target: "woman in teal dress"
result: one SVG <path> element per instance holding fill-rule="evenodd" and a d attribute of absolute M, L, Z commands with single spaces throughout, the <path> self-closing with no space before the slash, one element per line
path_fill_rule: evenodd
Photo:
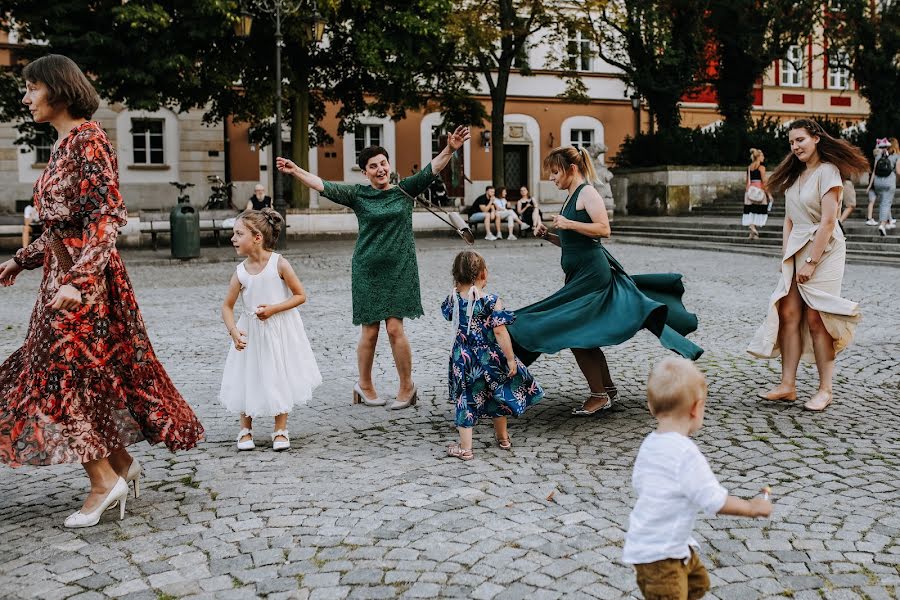
<path fill-rule="evenodd" d="M 559 234 L 551 234 L 541 223 L 534 233 L 562 248 L 561 265 L 566 277 L 564 287 L 545 299 L 516 311 L 517 320 L 508 326 L 516 354 L 529 365 L 542 353 L 555 353 L 570 347 L 590 387 L 590 396 L 574 414 L 589 415 L 610 407 L 617 394 L 601 347 L 624 343 L 644 327 L 660 338 L 663 346 L 693 360 L 702 355 L 702 349 L 684 337 L 697 328 L 697 318 L 685 309 L 680 300 L 684 290 L 680 275 L 675 273 L 629 276 L 598 239 L 610 236 L 610 227 L 603 198 L 586 182 L 595 178 L 590 157 L 585 150 L 568 147 L 554 149 L 542 163 L 557 187 L 568 191 L 569 195 L 553 224 Z"/>
<path fill-rule="evenodd" d="M 416 404 L 417 390 L 412 378 L 412 354 L 403 323 L 403 318 L 416 318 L 423 315 L 412 222 L 413 197 L 425 191 L 440 171 L 448 164 L 453 153 L 469 139 L 469 128 L 459 127 L 448 138 L 447 146 L 424 169 L 394 185 L 390 183 L 391 169 L 388 153 L 384 148 L 373 146 L 360 151 L 358 163 L 371 185 L 351 185 L 326 182 L 281 156 L 276 159 L 276 167 L 333 201 L 354 210 L 358 220 L 359 231 L 352 261 L 352 290 L 353 324 L 362 326 L 357 352 L 359 379 L 353 389 L 353 402 L 382 407 L 386 403 L 376 392 L 371 374 L 381 321 L 385 324 L 400 381 L 399 391 L 390 408 L 401 409 Z"/>

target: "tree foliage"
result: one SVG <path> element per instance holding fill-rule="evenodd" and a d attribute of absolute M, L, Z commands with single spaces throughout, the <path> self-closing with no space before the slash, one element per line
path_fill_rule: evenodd
<path fill-rule="evenodd" d="M 651 115 L 663 130 L 677 127 L 681 120 L 679 104 L 686 93 L 696 88 L 702 80 L 702 72 L 706 65 L 705 17 L 710 0 L 613 0 L 599 11 L 593 31 L 599 47 L 600 56 L 607 62 L 623 70 L 625 82 L 647 101 Z"/>
<path fill-rule="evenodd" d="M 0 0 L 0 13 L 17 28 L 20 38 L 42 41 L 21 50 L 25 61 L 52 51 L 68 55 L 92 76 L 100 94 L 109 101 L 122 102 L 134 109 L 155 109 L 164 106 L 180 112 L 201 107 L 206 122 L 217 122 L 228 116 L 257 126 L 257 131 L 270 133 L 276 98 L 274 94 L 275 21 L 262 2 L 244 2 L 255 19 L 248 39 L 237 38 L 232 26 L 241 8 L 238 0 L 111 0 L 35 2 L 31 0 Z M 453 8 L 450 0 L 384 0 L 374 5 L 366 0 L 318 0 L 317 10 L 326 21 L 326 40 L 317 46 L 308 32 L 312 4 L 285 0 L 288 10 L 283 19 L 282 79 L 285 122 L 290 124 L 294 159 L 306 165 L 308 146 L 329 141 L 319 124 L 328 102 L 339 104 L 339 134 L 351 130 L 361 113 L 402 118 L 406 111 L 434 103 L 455 118 L 476 119 L 480 114 L 463 92 L 471 77 L 447 66 L 458 63 L 455 47 L 445 41 L 444 30 Z M 5 121 L 24 118 L 15 96 L 22 84 L 15 70 L 0 80 L 0 110 Z"/>
<path fill-rule="evenodd" d="M 825 26 L 825 33 L 832 49 L 829 60 L 838 66 L 847 66 L 859 87 L 859 92 L 868 101 L 871 113 L 860 141 L 861 148 L 873 149 L 876 137 L 900 136 L 900 0 L 840 0 L 831 3 Z M 848 59 L 846 65 L 841 65 L 838 50 L 845 52 Z"/>
<path fill-rule="evenodd" d="M 739 132 L 748 129 L 753 102 L 753 88 L 775 61 L 785 56 L 789 47 L 812 33 L 821 4 L 820 0 L 710 0 L 707 23 L 714 52 L 715 73 L 713 83 L 717 94 L 720 114 L 724 117 L 726 125 Z"/>

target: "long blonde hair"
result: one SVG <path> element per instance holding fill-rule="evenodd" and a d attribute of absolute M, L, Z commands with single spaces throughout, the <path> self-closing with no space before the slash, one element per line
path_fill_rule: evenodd
<path fill-rule="evenodd" d="M 588 183 L 593 182 L 597 180 L 597 175 L 593 167 L 592 159 L 585 148 L 570 147 L 558 147 L 552 150 L 543 161 L 542 165 L 545 170 L 549 171 L 555 168 L 560 171 L 567 172 L 572 165 L 575 165 L 580 173 Z"/>
<path fill-rule="evenodd" d="M 896 137 L 890 137 L 889 140 L 891 145 L 890 147 L 891 153 L 896 154 L 900 154 L 900 143 Z"/>

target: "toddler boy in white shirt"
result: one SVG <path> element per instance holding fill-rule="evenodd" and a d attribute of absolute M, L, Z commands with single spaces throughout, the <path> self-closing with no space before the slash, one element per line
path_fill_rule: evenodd
<path fill-rule="evenodd" d="M 768 517 L 773 506 L 766 498 L 755 498 L 748 501 L 731 496 L 719 483 L 699 449 L 689 437 L 700 429 L 703 422 L 707 389 L 705 377 L 690 360 L 675 357 L 663 360 L 652 369 L 647 384 L 648 408 L 659 424 L 641 444 L 635 463 L 632 480 L 638 498 L 630 517 L 623 554 L 623 562 L 634 565 L 638 585 L 646 599 L 679 600 L 694 600 L 702 597 L 709 590 L 709 577 L 697 553 L 698 544 L 691 535 L 698 510 L 708 515 L 722 514 L 752 517 Z"/>

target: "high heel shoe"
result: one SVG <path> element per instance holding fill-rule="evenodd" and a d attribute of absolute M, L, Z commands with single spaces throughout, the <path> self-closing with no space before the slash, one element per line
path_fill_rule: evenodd
<path fill-rule="evenodd" d="M 796 390 L 785 392 L 778 394 L 773 393 L 772 391 L 768 392 L 761 392 L 757 394 L 759 398 L 770 401 L 794 401 L 797 399 Z"/>
<path fill-rule="evenodd" d="M 126 484 L 133 483 L 134 493 L 134 497 L 138 498 L 140 494 L 140 478 L 142 474 L 142 468 L 136 458 L 133 458 L 131 464 L 125 477 Z"/>
<path fill-rule="evenodd" d="M 367 406 L 383 406 L 387 403 L 385 400 L 377 397 L 370 399 L 366 397 L 358 382 L 354 385 L 353 396 L 353 404 L 363 404 Z"/>
<path fill-rule="evenodd" d="M 572 411 L 572 415 L 579 416 L 588 416 L 610 409 L 612 406 L 612 401 L 606 391 L 601 392 L 590 393 L 589 399 L 605 399 L 605 403 L 592 410 L 587 410 L 584 408 L 587 402 L 583 403 L 581 407 Z"/>
<path fill-rule="evenodd" d="M 82 528 L 94 526 L 98 523 L 102 515 L 113 503 L 118 502 L 120 511 L 120 520 L 124 519 L 126 502 L 128 495 L 129 487 L 124 478 L 119 477 L 116 483 L 103 500 L 94 510 L 89 513 L 84 513 L 80 510 L 67 517 L 64 522 L 64 526 L 68 528 Z"/>
<path fill-rule="evenodd" d="M 833 400 L 833 392 L 818 391 L 811 399 L 804 404 L 804 409 L 815 412 L 820 412 L 825 410 L 830 405 Z M 826 397 L 824 403 L 816 402 L 817 398 L 822 396 Z"/>
<path fill-rule="evenodd" d="M 409 398 L 405 401 L 400 401 L 398 397 L 389 407 L 392 410 L 398 410 L 407 408 L 416 404 L 418 397 L 417 386 L 413 385 L 413 392 Z"/>

